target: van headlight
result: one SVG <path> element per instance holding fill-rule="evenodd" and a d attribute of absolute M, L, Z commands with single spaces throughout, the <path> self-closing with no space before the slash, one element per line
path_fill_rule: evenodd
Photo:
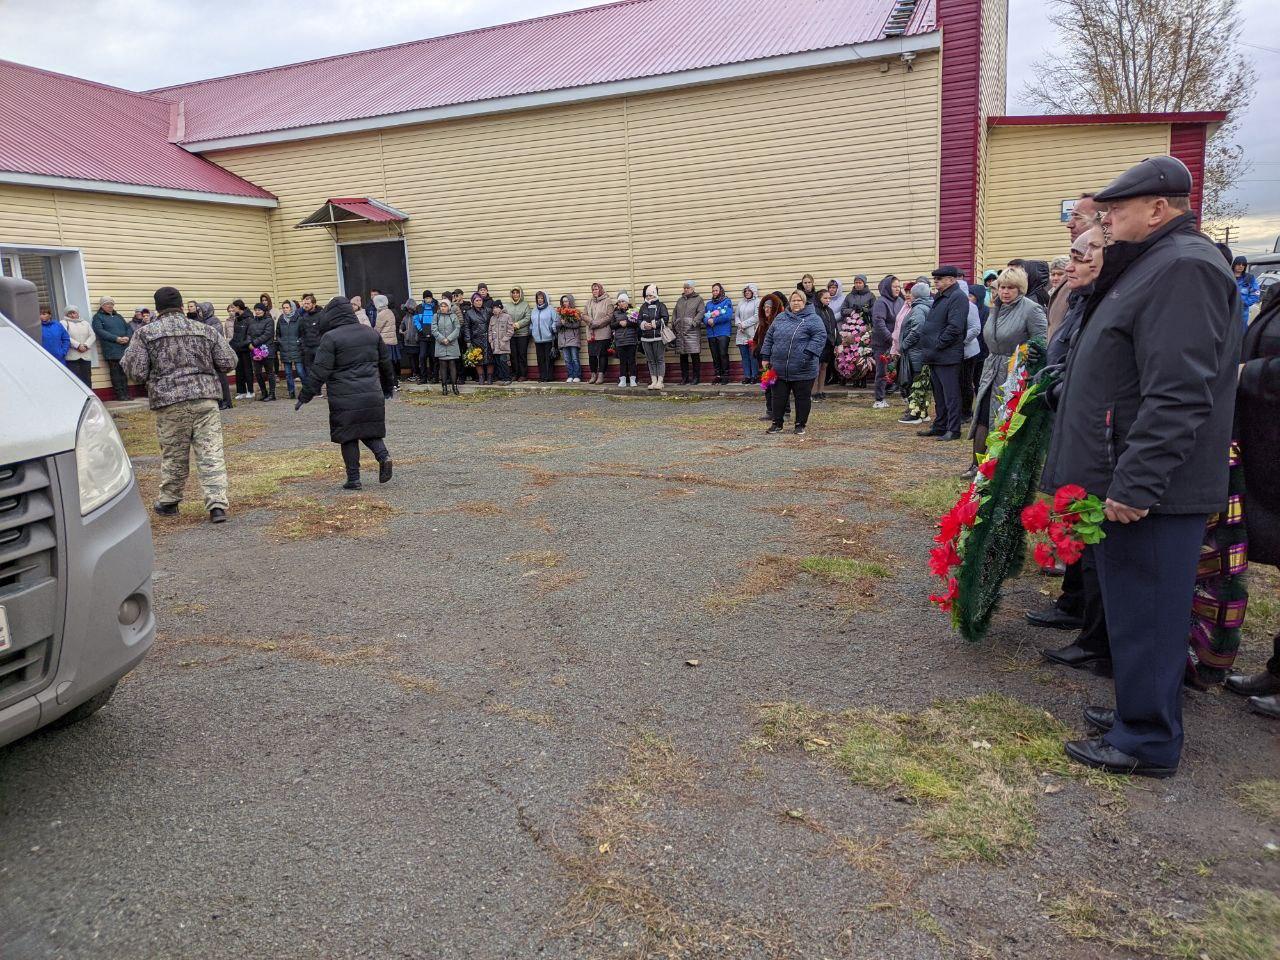
<path fill-rule="evenodd" d="M 75 451 L 79 489 L 81 515 L 87 515 L 115 496 L 127 486 L 132 476 L 131 462 L 112 418 L 100 400 L 94 397 L 87 402 L 78 427 Z"/>

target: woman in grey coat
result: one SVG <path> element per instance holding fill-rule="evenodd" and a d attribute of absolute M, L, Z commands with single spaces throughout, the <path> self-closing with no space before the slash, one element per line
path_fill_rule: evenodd
<path fill-rule="evenodd" d="M 1001 391 L 1018 348 L 1033 339 L 1044 341 L 1047 335 L 1047 319 L 1041 306 L 1027 297 L 1027 274 L 1020 267 L 1009 267 L 997 279 L 998 299 L 983 328 L 983 339 L 990 353 L 985 360 L 974 403 L 974 419 L 970 435 L 974 442 L 975 453 L 984 452 L 987 433 L 998 421 L 1000 410 L 1008 398 Z"/>
<path fill-rule="evenodd" d="M 458 361 L 461 355 L 460 343 L 461 323 L 457 312 L 448 298 L 442 298 L 439 302 L 439 311 L 436 315 L 432 327 L 432 335 L 435 341 L 435 357 L 440 366 L 439 375 L 443 394 L 448 394 L 451 388 L 454 395 L 458 395 L 457 376 Z"/>
<path fill-rule="evenodd" d="M 671 326 L 676 338 L 672 345 L 680 354 L 681 362 L 682 384 L 701 383 L 700 365 L 702 333 L 705 323 L 705 301 L 696 291 L 692 280 L 684 282 L 682 293 L 672 310 Z"/>

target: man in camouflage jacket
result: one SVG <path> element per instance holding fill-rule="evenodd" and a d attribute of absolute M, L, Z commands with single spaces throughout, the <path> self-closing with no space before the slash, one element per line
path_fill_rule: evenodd
<path fill-rule="evenodd" d="M 195 449 L 197 469 L 211 523 L 221 523 L 227 519 L 227 479 L 219 405 L 222 393 L 218 372 L 229 372 L 236 366 L 236 355 L 219 330 L 198 320 L 185 317 L 183 295 L 174 287 L 163 287 L 155 292 L 156 319 L 137 331 L 120 361 L 126 373 L 136 381 L 147 383 L 150 406 L 155 413 L 157 432 L 162 454 L 160 493 L 153 508 L 158 515 L 169 516 L 177 514 L 189 472 L 190 452 Z"/>

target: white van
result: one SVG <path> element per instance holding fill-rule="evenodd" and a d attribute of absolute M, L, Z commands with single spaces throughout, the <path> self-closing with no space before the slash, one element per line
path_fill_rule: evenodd
<path fill-rule="evenodd" d="M 138 491 L 129 458 L 108 410 L 81 381 L 41 347 L 36 289 L 29 281 L 0 278 L 0 746 L 56 721 L 60 726 L 85 718 L 106 704 L 119 680 L 141 661 L 153 642 L 155 631 L 152 598 L 153 545 L 149 520 Z"/>

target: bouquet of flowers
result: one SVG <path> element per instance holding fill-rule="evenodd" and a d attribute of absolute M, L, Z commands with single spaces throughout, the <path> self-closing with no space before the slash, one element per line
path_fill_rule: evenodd
<path fill-rule="evenodd" d="M 928 417 L 931 392 L 931 380 L 927 364 L 915 379 L 912 384 L 906 400 L 908 412 L 915 418 L 924 419 Z"/>
<path fill-rule="evenodd" d="M 576 328 L 580 326 L 582 316 L 581 311 L 573 307 L 558 307 L 556 311 L 559 318 L 559 324 L 561 328 Z"/>
<path fill-rule="evenodd" d="M 866 313 L 859 310 L 842 323 L 839 329 L 840 341 L 836 349 L 836 370 L 843 378 L 861 383 L 874 373 L 874 361 L 870 344 L 870 327 Z"/>
<path fill-rule="evenodd" d="M 1096 544 L 1104 538 L 1101 525 L 1105 517 L 1105 506 L 1099 498 L 1086 492 L 1084 488 L 1073 484 L 1066 484 L 1055 492 L 1051 508 L 1048 502 L 1039 500 L 1023 509 L 1021 519 L 1022 527 L 1031 534 L 1047 534 L 1048 541 L 1037 541 L 1032 554 L 1036 563 L 1044 569 L 1052 568 L 1058 560 L 1067 565 L 1079 561 L 1086 544 Z"/>
<path fill-rule="evenodd" d="M 708 309 L 704 314 L 704 322 L 708 328 L 712 328 L 719 319 L 726 315 L 732 315 L 732 308 L 720 306 L 713 309 Z"/>
<path fill-rule="evenodd" d="M 895 383 L 897 379 L 898 365 L 898 358 L 887 353 L 882 353 L 879 358 L 881 362 L 885 364 L 886 372 L 886 385 L 891 388 Z"/>
<path fill-rule="evenodd" d="M 267 359 L 270 353 L 269 348 L 265 345 L 252 347 L 252 356 L 254 360 L 261 361 Z"/>
<path fill-rule="evenodd" d="M 638 308 L 631 308 L 626 313 L 628 320 L 634 323 L 638 323 L 639 317 L 639 312 Z"/>
<path fill-rule="evenodd" d="M 465 367 L 472 368 L 476 367 L 483 361 L 483 350 L 479 347 L 472 347 L 464 354 L 462 359 Z"/>
<path fill-rule="evenodd" d="M 768 391 L 774 384 L 778 377 L 776 370 L 771 367 L 762 373 L 759 381 L 762 391 Z"/>

